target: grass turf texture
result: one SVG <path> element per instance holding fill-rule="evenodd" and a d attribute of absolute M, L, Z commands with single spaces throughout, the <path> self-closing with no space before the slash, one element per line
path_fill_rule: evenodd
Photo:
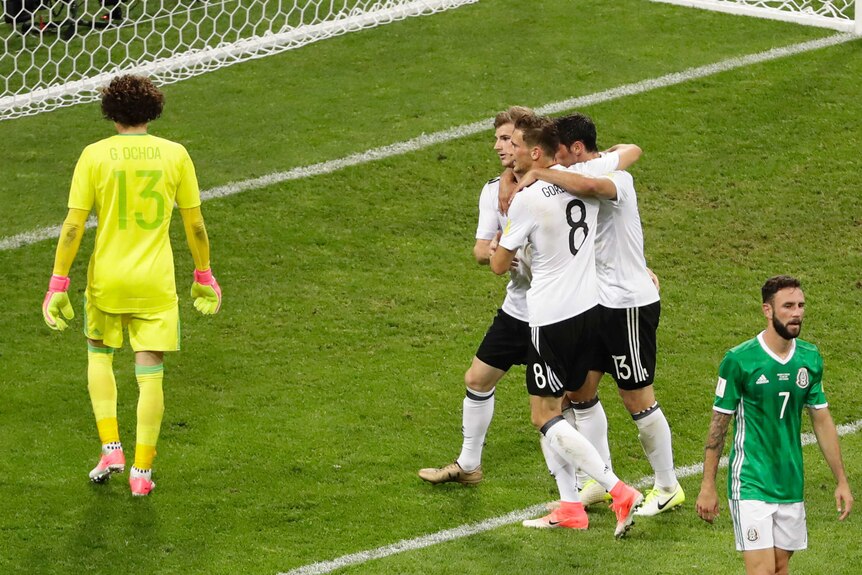
<path fill-rule="evenodd" d="M 477 199 L 483 178 L 497 172 L 489 132 L 325 176 L 250 192 L 204 205 L 226 307 L 215 319 L 196 316 L 185 293 L 192 274 L 178 220 L 174 226 L 184 338 L 183 351 L 166 360 L 166 413 L 156 466 L 157 491 L 147 500 L 131 500 L 124 475 L 101 487 L 85 483 L 98 451 L 85 385 L 85 348 L 78 332 L 58 337 L 42 325 L 38 311 L 53 256 L 53 241 L 0 253 L 0 300 L 6 304 L 0 335 L 4 459 L 0 463 L 0 573 L 107 572 L 109 565 L 156 573 L 273 573 L 508 513 L 556 497 L 527 418 L 522 368 L 514 370 L 498 388 L 497 410 L 485 455 L 486 480 L 476 489 L 421 484 L 414 470 L 450 460 L 458 453 L 463 373 L 503 294 L 503 282 L 470 261 Z M 663 312 L 657 392 L 674 431 L 677 464 L 700 461 L 717 366 L 725 350 L 761 330 L 758 287 L 767 275 L 791 271 L 804 280 L 810 313 L 803 336 L 819 345 L 826 359 L 826 385 L 836 422 L 855 421 L 862 411 L 857 382 L 859 315 L 859 197 L 855 189 L 860 133 L 859 41 L 591 107 L 603 144 L 634 140 L 647 151 L 633 171 L 639 189 L 650 263 L 662 278 Z M 292 53 L 228 69 L 165 89 L 170 107 L 152 131 L 187 143 L 205 187 L 332 158 L 489 116 L 510 103 L 537 105 L 825 34 L 818 30 L 638 2 L 586 3 L 574 18 L 567 2 L 482 2 L 450 13 L 327 41 Z M 613 542 L 611 512 L 595 511 L 589 533 L 533 532 L 515 526 L 347 569 L 344 573 L 521 573 L 593 568 L 614 573 L 741 572 L 726 511 L 716 528 L 702 523 L 692 512 L 700 477 L 684 480 L 689 500 L 683 511 L 638 522 L 628 541 Z M 71 168 L 82 145 L 109 133 L 93 105 L 0 124 L 0 148 L 10 161 L 0 184 L 3 236 L 62 221 Z M 854 573 L 854 525 L 834 521 L 830 474 L 813 446 L 807 447 L 810 549 L 792 560 L 799 572 Z M 628 480 L 649 474 L 633 426 L 608 381 L 602 387 L 617 471 Z M 135 390 L 131 352 L 117 353 L 121 430 L 131 456 Z M 80 317 L 91 232 L 73 270 L 73 302 Z M 534 5 L 546 11 L 548 24 L 512 28 L 520 11 Z M 851 480 L 859 475 L 860 437 L 842 440 Z M 595 59 L 570 62 L 564 47 L 569 40 Z"/>
<path fill-rule="evenodd" d="M 447 13 L 395 23 L 381 28 L 336 38 L 281 55 L 236 66 L 166 88 L 167 105 L 164 118 L 153 126 L 154 133 L 184 142 L 195 159 L 203 188 L 331 159 L 488 117 L 514 102 L 537 106 L 725 59 L 828 35 L 827 31 L 630 0 L 622 2 L 585 2 L 575 10 L 569 2 L 543 0 L 514 2 L 485 0 Z M 0 124 L 0 151 L 8 162 L 0 187 L 0 228 L 6 236 L 62 221 L 72 168 L 84 144 L 103 137 L 111 127 L 99 119 L 98 105 L 85 105 Z M 535 13 L 535 24 L 522 24 L 526 12 Z"/>

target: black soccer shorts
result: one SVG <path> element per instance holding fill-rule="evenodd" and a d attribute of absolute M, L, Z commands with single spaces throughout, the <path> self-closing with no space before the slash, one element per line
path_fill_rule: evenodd
<path fill-rule="evenodd" d="M 598 323 L 598 308 L 594 307 L 583 313 L 558 323 L 531 328 L 531 342 L 527 365 L 526 382 L 528 392 L 532 395 L 545 397 L 549 396 L 560 397 L 567 391 L 576 391 L 583 385 L 595 353 L 593 348 L 597 339 L 596 334 Z"/>
<path fill-rule="evenodd" d="M 478 359 L 491 366 L 506 372 L 514 365 L 524 365 L 527 361 L 527 355 L 530 344 L 530 329 L 527 322 L 517 319 L 500 309 L 499 310 L 475 354 Z"/>
<path fill-rule="evenodd" d="M 630 308 L 609 308 L 599 305 L 599 340 L 596 347 L 591 369 L 611 374 L 619 388 L 626 390 L 634 390 L 643 388 L 653 383 L 656 364 L 657 349 L 656 336 L 661 310 L 660 301 L 645 306 Z"/>

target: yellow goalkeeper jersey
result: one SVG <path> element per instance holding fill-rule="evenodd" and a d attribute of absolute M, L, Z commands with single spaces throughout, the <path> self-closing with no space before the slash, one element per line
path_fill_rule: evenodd
<path fill-rule="evenodd" d="M 98 219 L 94 250 L 89 263 L 86 294 L 89 301 L 101 310 L 110 313 L 138 313 L 159 312 L 170 308 L 177 303 L 173 256 L 169 236 L 170 220 L 175 202 L 181 208 L 193 208 L 201 204 L 200 194 L 193 163 L 185 148 L 180 144 L 147 134 L 119 134 L 92 144 L 84 149 L 74 171 L 68 207 L 90 211 L 94 209 Z"/>

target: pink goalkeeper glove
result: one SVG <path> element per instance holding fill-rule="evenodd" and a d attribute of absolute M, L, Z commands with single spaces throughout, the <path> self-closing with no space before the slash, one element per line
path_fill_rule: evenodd
<path fill-rule="evenodd" d="M 221 290 L 216 280 L 212 275 L 211 268 L 204 271 L 195 270 L 194 275 L 194 282 L 191 288 L 191 295 L 194 299 L 194 307 L 201 313 L 205 315 L 211 315 L 217 313 L 220 309 L 222 301 L 222 295 Z"/>
<path fill-rule="evenodd" d="M 53 330 L 62 331 L 67 328 L 67 320 L 74 319 L 74 312 L 67 293 L 70 283 L 70 279 L 66 276 L 52 275 L 47 292 L 43 301 L 42 308 L 43 317 L 47 325 Z"/>

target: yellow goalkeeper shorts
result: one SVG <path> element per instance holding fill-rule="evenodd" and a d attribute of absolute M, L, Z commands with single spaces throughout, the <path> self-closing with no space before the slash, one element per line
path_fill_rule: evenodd
<path fill-rule="evenodd" d="M 127 328 L 132 349 L 136 352 L 141 351 L 178 351 L 180 347 L 180 324 L 177 304 L 167 310 L 154 313 L 136 313 L 114 314 L 105 312 L 92 305 L 89 301 L 85 301 L 84 333 L 87 338 L 104 342 L 106 346 L 119 349 L 123 347 L 123 331 Z"/>

